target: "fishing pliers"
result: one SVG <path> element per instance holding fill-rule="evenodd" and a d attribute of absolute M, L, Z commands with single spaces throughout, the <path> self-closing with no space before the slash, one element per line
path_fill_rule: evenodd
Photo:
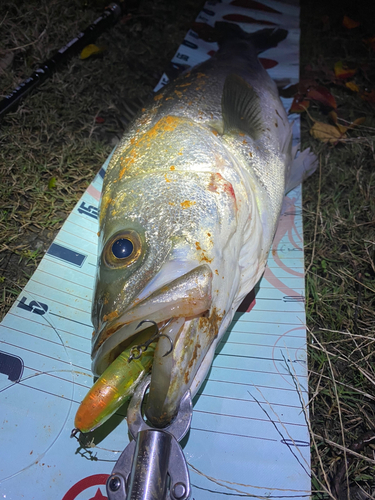
<path fill-rule="evenodd" d="M 123 451 L 106 483 L 108 500 L 188 500 L 191 493 L 190 479 L 186 461 L 181 447 L 179 443 L 187 433 L 191 425 L 192 413 L 192 404 L 190 391 L 187 391 L 181 401 L 177 415 L 170 425 L 162 429 L 151 427 L 145 422 L 142 416 L 142 403 L 150 383 L 150 377 L 147 377 L 138 387 L 129 405 L 127 416 L 128 428 L 133 439 Z"/>

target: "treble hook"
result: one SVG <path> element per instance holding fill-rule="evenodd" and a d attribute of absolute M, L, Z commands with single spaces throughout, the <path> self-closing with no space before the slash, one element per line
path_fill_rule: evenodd
<path fill-rule="evenodd" d="M 156 342 L 159 338 L 163 336 L 167 338 L 171 345 L 170 349 L 162 356 L 165 357 L 173 351 L 173 341 L 167 334 L 160 332 L 157 324 L 155 321 L 146 319 L 147 320 L 143 320 L 137 325 L 136 330 L 143 324 L 147 322 L 151 323 L 155 326 L 156 330 L 155 334 L 148 340 L 142 344 L 134 346 L 130 349 L 130 355 L 128 359 L 128 362 L 132 361 L 133 359 L 138 360 L 147 349 L 151 343 Z M 169 321 L 167 324 L 168 325 Z"/>

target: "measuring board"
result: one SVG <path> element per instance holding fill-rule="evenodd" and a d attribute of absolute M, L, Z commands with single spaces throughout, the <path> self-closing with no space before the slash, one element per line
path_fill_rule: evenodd
<path fill-rule="evenodd" d="M 120 454 L 129 442 L 124 411 L 120 411 L 82 443 L 70 438 L 78 405 L 92 385 L 90 350 L 92 333 L 91 306 L 97 259 L 98 204 L 108 159 L 75 207 L 30 280 L 0 326 L 0 397 L 1 405 L 0 464 L 1 498 L 34 500 L 106 500 L 105 482 Z M 247 496 L 303 499 L 310 495 L 310 445 L 305 404 L 308 398 L 304 289 L 301 190 L 299 186 L 286 197 L 266 272 L 247 302 L 243 304 L 218 348 L 209 374 L 194 400 L 194 410 L 191 431 L 182 443 L 189 466 L 192 486 L 194 500 L 220 500 L 226 495 L 236 498 Z M 299 8 L 291 2 L 235 0 L 207 3 L 195 22 L 212 25 L 219 20 L 237 22 L 245 31 L 252 32 L 267 26 L 277 25 L 288 30 L 288 37 L 277 47 L 262 54 L 262 61 L 273 79 L 297 83 L 299 76 Z M 192 66 L 208 58 L 218 48 L 216 44 L 201 40 L 190 30 L 171 63 Z M 297 116 L 294 125 L 294 144 L 299 143 L 299 124 Z M 286 109 L 290 108 L 291 100 L 282 99 Z M 164 74 L 158 87 L 167 82 L 168 76 Z"/>

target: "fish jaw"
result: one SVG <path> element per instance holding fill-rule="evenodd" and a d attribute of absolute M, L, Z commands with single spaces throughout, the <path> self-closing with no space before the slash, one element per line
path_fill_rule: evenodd
<path fill-rule="evenodd" d="M 218 331 L 218 318 L 210 313 L 212 302 L 212 273 L 209 265 L 205 264 L 198 267 L 156 290 L 142 301 L 127 309 L 116 321 L 112 321 L 99 335 L 93 345 L 93 356 L 92 372 L 99 376 L 118 356 L 129 342 L 136 343 L 136 337 L 140 331 L 137 327 L 141 321 L 147 320 L 156 321 L 161 335 L 157 342 L 152 371 L 150 393 L 146 409 L 147 415 L 152 423 L 158 427 L 163 427 L 170 422 L 177 411 L 181 398 L 189 388 L 198 369 Z M 142 328 L 149 328 L 149 323 L 145 322 Z"/>
<path fill-rule="evenodd" d="M 164 358 L 168 344 L 167 339 L 161 338 L 155 350 L 153 369 L 150 388 L 147 400 L 145 404 L 145 413 L 152 426 L 162 428 L 169 424 L 176 414 L 182 397 L 189 390 L 196 375 L 203 363 L 211 347 L 218 335 L 223 316 L 213 307 L 209 313 L 185 322 L 181 325 L 176 324 L 175 329 L 180 328 L 174 342 L 173 350 Z"/>
<path fill-rule="evenodd" d="M 92 372 L 99 377 L 123 349 L 125 343 L 137 333 L 139 323 L 147 319 L 163 326 L 173 318 L 188 318 L 200 315 L 210 309 L 212 298 L 211 288 L 212 282 L 212 272 L 208 265 L 202 265 L 185 274 L 156 290 L 138 304 L 134 301 L 132 306 L 125 310 L 120 317 L 108 323 L 92 340 Z"/>

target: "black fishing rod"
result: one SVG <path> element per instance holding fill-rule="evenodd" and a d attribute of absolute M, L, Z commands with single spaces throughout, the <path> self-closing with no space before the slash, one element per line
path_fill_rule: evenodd
<path fill-rule="evenodd" d="M 79 52 L 86 46 L 91 43 L 101 34 L 110 27 L 114 25 L 122 13 L 122 9 L 123 3 L 111 3 L 104 11 L 102 15 L 98 18 L 86 29 L 80 33 L 33 72 L 31 76 L 24 81 L 0 102 L 0 120 L 9 112 L 16 109 L 19 104 L 21 99 L 31 92 L 52 75 L 60 65 L 64 63 L 75 54 Z"/>

